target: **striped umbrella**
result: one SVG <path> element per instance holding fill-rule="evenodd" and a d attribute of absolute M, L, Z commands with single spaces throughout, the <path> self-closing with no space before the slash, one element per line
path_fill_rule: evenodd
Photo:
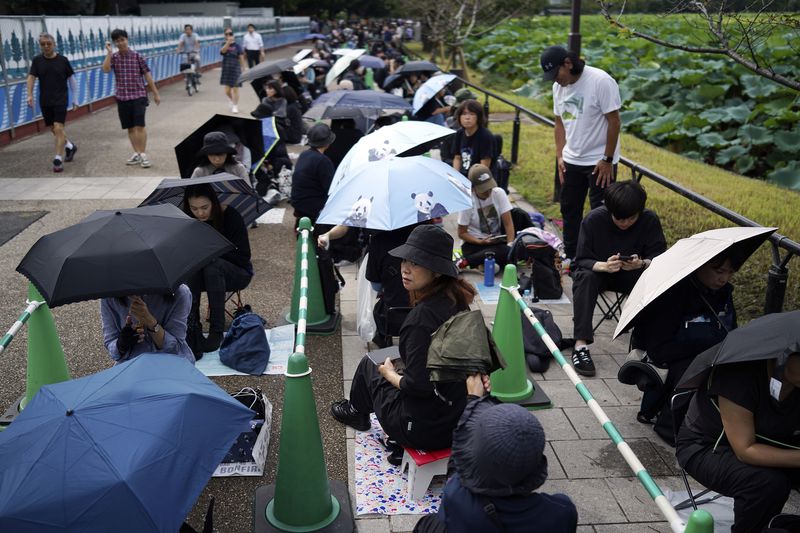
<path fill-rule="evenodd" d="M 201 184 L 210 184 L 216 193 L 222 207 L 231 207 L 237 210 L 243 218 L 246 225 L 250 225 L 262 214 L 269 210 L 270 206 L 261 198 L 247 181 L 239 177 L 226 173 L 222 173 L 209 176 L 185 179 L 164 179 L 148 197 L 139 206 L 164 204 L 169 203 L 182 209 L 185 188 L 192 185 Z"/>

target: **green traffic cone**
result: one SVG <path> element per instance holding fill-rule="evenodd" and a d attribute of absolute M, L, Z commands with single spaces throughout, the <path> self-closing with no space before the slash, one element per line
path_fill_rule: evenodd
<path fill-rule="evenodd" d="M 47 304 L 43 302 L 31 315 L 28 321 L 28 354 L 26 392 L 20 403 L 20 409 L 23 409 L 43 385 L 61 382 L 71 379 L 66 363 L 64 354 L 51 312 Z M 29 282 L 28 297 L 29 301 L 43 301 L 43 298 L 33 284 Z"/>
<path fill-rule="evenodd" d="M 307 303 L 306 324 L 308 333 L 330 334 L 335 330 L 338 322 L 339 314 L 331 315 L 326 312 L 318 265 L 315 252 L 316 248 L 312 232 L 313 228 L 310 221 L 307 217 L 302 217 L 298 225 L 298 230 L 309 229 L 308 246 L 308 266 L 307 270 L 308 284 L 307 289 L 301 289 L 302 239 L 298 237 L 296 245 L 296 252 L 295 271 L 291 306 L 286 318 L 291 324 L 297 324 L 300 318 L 299 307 L 301 297 L 306 295 Z"/>
<path fill-rule="evenodd" d="M 508 366 L 504 369 L 499 369 L 491 374 L 491 381 L 492 395 L 504 402 L 520 402 L 532 396 L 534 392 L 533 386 L 527 375 L 520 314 L 520 310 L 513 297 L 508 291 L 501 289 L 492 334 L 494 339 Z M 517 271 L 514 265 L 509 264 L 505 267 L 502 283 L 504 287 L 517 286 Z"/>
<path fill-rule="evenodd" d="M 706 510 L 699 509 L 694 511 L 690 516 L 685 529 L 683 533 L 714 533 L 714 523 L 713 516 Z"/>
<path fill-rule="evenodd" d="M 364 82 L 367 89 L 373 89 L 374 85 L 374 78 L 373 69 L 371 68 L 367 68 L 365 72 L 365 82 Z"/>
<path fill-rule="evenodd" d="M 323 452 L 321 436 L 307 358 L 302 353 L 293 353 L 288 360 L 286 375 L 279 454 L 274 497 L 266 506 L 266 520 L 273 526 L 282 531 L 303 532 L 314 531 L 324 528 L 336 520 L 340 512 L 340 502 L 331 494 Z"/>

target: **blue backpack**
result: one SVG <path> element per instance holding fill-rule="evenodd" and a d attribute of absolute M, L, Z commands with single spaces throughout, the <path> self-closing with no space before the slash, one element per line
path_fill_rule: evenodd
<path fill-rule="evenodd" d="M 253 375 L 261 375 L 266 370 L 270 355 L 270 349 L 265 332 L 266 321 L 256 313 L 251 312 L 238 315 L 233 321 L 221 344 L 219 352 L 222 363 L 238 371 Z"/>

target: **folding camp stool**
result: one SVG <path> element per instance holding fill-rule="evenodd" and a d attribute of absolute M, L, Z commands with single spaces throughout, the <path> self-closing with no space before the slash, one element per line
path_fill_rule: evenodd
<path fill-rule="evenodd" d="M 434 476 L 446 474 L 448 462 L 451 452 L 451 448 L 430 451 L 408 448 L 404 448 L 404 453 L 401 465 L 401 473 L 408 469 L 408 481 L 407 500 L 419 500 L 424 496 Z"/>
<path fill-rule="evenodd" d="M 593 334 L 605 320 L 611 320 L 618 321 L 621 314 L 621 309 L 628 294 L 614 291 L 604 291 L 599 293 L 596 305 L 603 313 L 599 321 L 593 326 Z"/>
<path fill-rule="evenodd" d="M 242 310 L 245 305 L 241 297 L 241 290 L 235 290 L 226 292 L 225 301 L 225 313 L 232 321 L 234 318 L 236 313 Z"/>

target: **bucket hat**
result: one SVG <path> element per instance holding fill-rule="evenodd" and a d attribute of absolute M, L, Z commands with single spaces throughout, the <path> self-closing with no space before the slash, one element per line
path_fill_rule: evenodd
<path fill-rule="evenodd" d="M 336 137 L 327 124 L 321 123 L 317 123 L 310 128 L 307 133 L 308 145 L 314 148 L 327 146 L 333 143 Z"/>
<path fill-rule="evenodd" d="M 218 131 L 213 131 L 206 134 L 203 139 L 203 145 L 198 154 L 202 156 L 212 154 L 235 154 L 236 152 L 235 148 L 231 145 L 225 133 Z"/>
<path fill-rule="evenodd" d="M 547 479 L 547 459 L 544 454 L 545 438 L 544 430 L 537 418 L 521 406 L 514 404 L 494 404 L 497 400 L 487 396 L 468 405 L 454 434 L 452 459 L 462 485 L 473 493 L 496 497 L 528 494 L 541 486 Z M 488 402 L 495 405 L 481 405 Z"/>
<path fill-rule="evenodd" d="M 250 113 L 252 117 L 259 119 L 266 118 L 270 117 L 274 115 L 274 107 L 269 103 L 263 102 L 258 105 L 256 109 Z"/>
<path fill-rule="evenodd" d="M 541 56 L 540 61 L 543 72 L 543 77 L 544 81 L 553 81 L 557 74 L 559 68 L 568 56 L 568 51 L 564 48 L 560 46 L 552 46 L 545 49 Z"/>
<path fill-rule="evenodd" d="M 462 87 L 456 91 L 454 95 L 457 103 L 461 103 L 466 100 L 473 99 L 477 99 L 477 95 L 468 88 Z"/>
<path fill-rule="evenodd" d="M 438 226 L 426 224 L 416 227 L 409 236 L 406 243 L 389 251 L 390 255 L 411 261 L 434 272 L 454 278 L 458 277 L 458 269 L 452 259 L 453 239 L 447 232 Z"/>
<path fill-rule="evenodd" d="M 481 164 L 476 164 L 471 166 L 468 173 L 468 177 L 472 184 L 473 191 L 479 193 L 483 193 L 497 187 L 497 184 L 493 177 L 489 168 Z"/>

